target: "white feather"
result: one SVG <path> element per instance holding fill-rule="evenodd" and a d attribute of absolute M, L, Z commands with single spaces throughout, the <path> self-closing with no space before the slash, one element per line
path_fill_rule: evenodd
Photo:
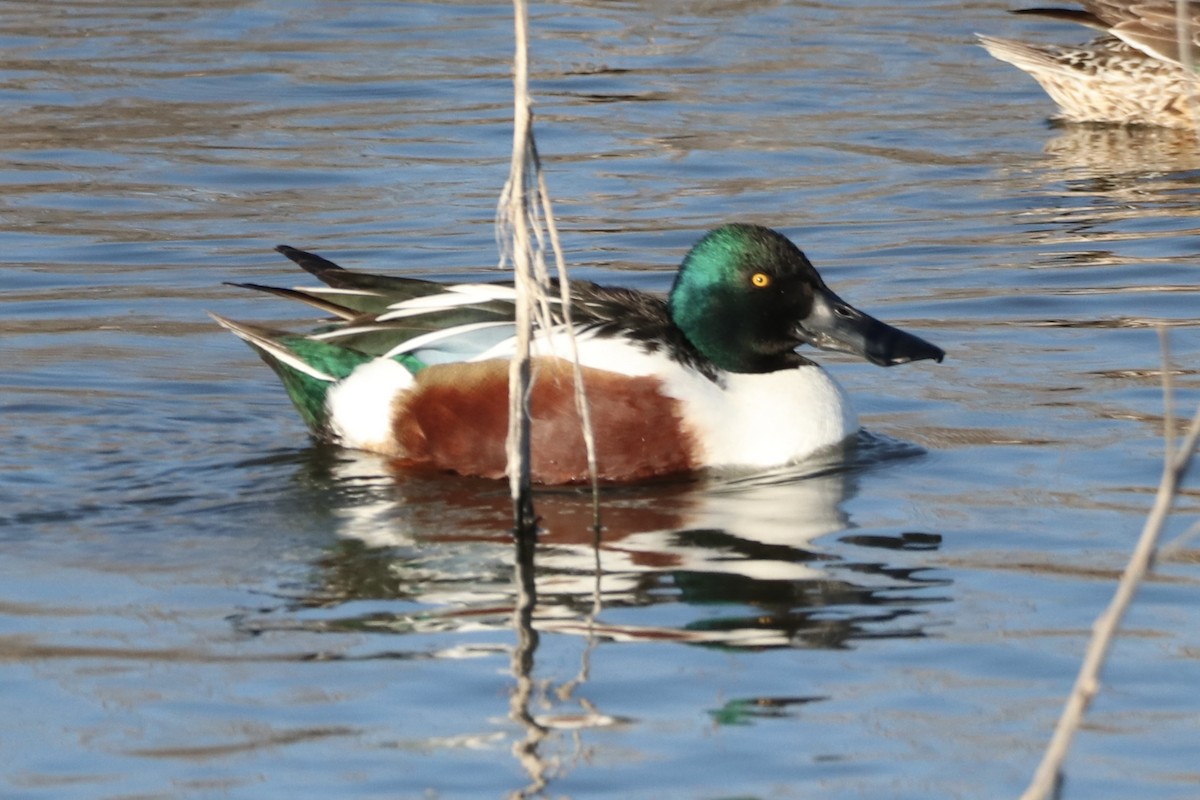
<path fill-rule="evenodd" d="M 492 284 L 465 284 L 451 285 L 447 284 L 445 292 L 412 298 L 389 306 L 389 311 L 379 316 L 378 320 L 383 321 L 408 317 L 434 311 L 495 301 L 515 301 L 516 293 L 514 288 Z"/>

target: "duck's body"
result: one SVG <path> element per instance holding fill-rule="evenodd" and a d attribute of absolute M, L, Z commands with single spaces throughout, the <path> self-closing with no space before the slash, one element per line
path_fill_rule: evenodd
<path fill-rule="evenodd" d="M 978 36 L 988 53 L 1029 73 L 1061 108 L 1060 119 L 1071 122 L 1091 122 L 1190 128 L 1196 125 L 1190 97 L 1200 89 L 1196 77 L 1185 70 L 1176 34 L 1176 12 L 1173 0 L 1077 0 L 1084 9 L 1031 8 L 1014 12 L 1071 21 L 1102 32 L 1101 36 L 1083 45 L 1071 47 L 1033 45 L 1000 37 Z M 1200 2 L 1188 1 L 1192 59 L 1197 58 L 1194 30 L 1200 11 Z"/>
<path fill-rule="evenodd" d="M 826 288 L 803 254 L 781 235 L 758 226 L 729 225 L 710 233 L 688 254 L 669 298 L 573 281 L 571 314 L 596 438 L 599 478 L 609 481 L 631 481 L 719 466 L 768 467 L 803 459 L 842 442 L 858 430 L 857 420 L 844 392 L 822 368 L 794 352 L 801 343 L 853 351 L 883 365 L 944 355 L 938 348 L 855 311 Z M 283 246 L 278 249 L 328 286 L 293 290 L 248 286 L 304 301 L 337 315 L 343 322 L 310 335 L 290 334 L 217 319 L 257 350 L 282 379 L 295 405 L 316 435 L 348 447 L 378 452 L 404 463 L 490 478 L 506 474 L 508 364 L 514 351 L 513 288 L 502 284 L 456 285 L 348 272 L 317 256 Z M 535 331 L 532 395 L 532 471 L 538 483 L 557 484 L 587 480 L 587 465 L 574 392 L 573 372 L 561 314 L 552 329 Z"/>

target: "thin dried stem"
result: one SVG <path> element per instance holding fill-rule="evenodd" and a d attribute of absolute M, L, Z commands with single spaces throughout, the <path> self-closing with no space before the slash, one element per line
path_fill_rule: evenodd
<path fill-rule="evenodd" d="M 532 501 L 530 453 L 530 421 L 527 404 L 531 377 L 530 354 L 532 319 L 530 298 L 533 292 L 530 259 L 529 229 L 527 225 L 528 203 L 526 192 L 526 156 L 532 125 L 532 115 L 528 91 L 527 12 L 523 0 L 515 0 L 514 111 L 514 135 L 510 174 L 501 195 L 499 215 L 509 221 L 506 232 L 509 236 L 500 235 L 501 240 L 512 240 L 511 253 L 517 295 L 515 315 L 517 342 L 509 373 L 509 424 L 507 440 L 507 459 L 515 529 L 518 535 L 533 535 L 536 522 Z"/>
<path fill-rule="evenodd" d="M 1165 463 L 1172 463 L 1175 456 L 1174 452 L 1176 431 L 1176 424 L 1173 398 L 1174 394 L 1174 382 L 1170 359 L 1168 336 L 1165 328 L 1159 327 L 1159 334 L 1162 369 L 1160 377 L 1164 399 L 1164 454 Z"/>
<path fill-rule="evenodd" d="M 511 169 L 497 209 L 497 235 L 501 252 L 501 265 L 511 258 L 517 294 L 516 320 L 517 330 L 516 351 L 510 368 L 509 419 L 507 450 L 510 491 L 514 505 L 514 523 L 518 532 L 534 533 L 536 519 L 532 504 L 529 397 L 533 379 L 532 352 L 535 344 L 532 334 L 535 325 L 548 338 L 556 329 L 564 332 L 574 367 L 575 403 L 580 417 L 593 493 L 593 526 L 599 528 L 599 495 L 595 451 L 595 442 L 570 311 L 570 287 L 533 132 L 532 102 L 528 92 L 528 13 L 524 0 L 514 0 L 516 50 L 514 58 L 514 133 Z M 549 235 L 559 281 L 559 299 L 562 323 L 556 325 L 552 309 L 551 282 L 546 266 L 543 224 Z"/>
<path fill-rule="evenodd" d="M 572 360 L 576 407 L 581 419 L 592 495 L 593 513 L 593 530 L 598 532 L 601 528 L 600 505 L 599 500 L 600 494 L 594 432 L 588 399 L 586 393 L 572 317 L 569 278 L 563 258 L 549 193 L 536 151 L 536 144 L 531 141 L 534 151 L 534 160 L 539 166 L 536 172 L 539 198 L 545 210 L 546 226 L 555 260 L 555 266 L 559 281 L 560 299 L 564 324 L 568 337 Z"/>
<path fill-rule="evenodd" d="M 1111 603 L 1093 624 L 1092 635 L 1076 680 L 1047 748 L 1030 784 L 1021 796 L 1021 800 L 1043 800 L 1052 796 L 1061 776 L 1062 768 L 1074 736 L 1091 701 L 1099 690 L 1101 672 L 1124 615 L 1152 564 L 1160 535 L 1178 492 L 1178 488 L 1190 465 L 1200 433 L 1200 409 L 1198 409 L 1179 447 L 1175 448 L 1173 424 L 1163 432 L 1166 440 L 1163 473 L 1155 500 L 1133 553 L 1122 575 Z M 1164 340 L 1163 384 L 1165 405 L 1169 410 L 1174 404 L 1168 359 L 1165 354 L 1165 332 L 1160 332 Z M 1173 420 L 1173 411 L 1166 417 Z"/>
<path fill-rule="evenodd" d="M 1189 527 L 1189 529 L 1165 545 L 1160 549 L 1158 557 L 1160 561 L 1169 560 L 1182 553 L 1189 543 L 1196 539 L 1200 534 L 1200 520 Z"/>

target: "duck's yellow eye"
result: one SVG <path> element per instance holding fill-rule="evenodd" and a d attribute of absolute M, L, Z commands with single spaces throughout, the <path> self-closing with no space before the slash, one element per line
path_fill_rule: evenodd
<path fill-rule="evenodd" d="M 771 277 L 767 273 L 757 272 L 752 275 L 750 280 L 753 286 L 759 288 L 764 288 L 770 285 L 772 281 Z"/>

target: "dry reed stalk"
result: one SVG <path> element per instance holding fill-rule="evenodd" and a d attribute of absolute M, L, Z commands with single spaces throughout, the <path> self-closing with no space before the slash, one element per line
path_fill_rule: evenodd
<path fill-rule="evenodd" d="M 1159 330 L 1163 349 L 1164 437 L 1164 469 L 1155 500 L 1137 543 L 1109 605 L 1093 624 L 1092 633 L 1079 673 L 1039 765 L 1029 785 L 1021 796 L 1021 800 L 1044 800 L 1054 795 L 1062 774 L 1062 768 L 1074 736 L 1082 724 L 1083 716 L 1100 687 L 1100 674 L 1121 622 L 1141 583 L 1152 566 L 1159 537 L 1169 515 L 1180 485 L 1191 463 L 1200 435 L 1200 408 L 1195 414 L 1179 446 L 1175 447 L 1174 399 L 1165 328 Z"/>
<path fill-rule="evenodd" d="M 542 225 L 546 225 L 559 281 L 561 313 L 574 367 L 575 401 L 581 419 L 592 488 L 594 528 L 599 529 L 599 498 L 594 437 L 571 320 L 569 279 L 563 259 L 548 193 L 534 139 L 532 104 L 528 89 L 528 13 L 525 0 L 514 0 L 515 53 L 514 58 L 514 134 L 510 174 L 501 194 L 497 212 L 497 235 L 501 250 L 501 264 L 511 257 L 517 296 L 516 307 L 517 347 L 509 371 L 509 425 L 507 445 L 508 472 L 514 515 L 514 528 L 520 536 L 536 534 L 536 517 L 532 502 L 529 393 L 533 377 L 531 363 L 532 331 L 535 323 L 548 334 L 554 327 L 550 303 L 551 282 L 545 263 L 545 242 Z"/>

